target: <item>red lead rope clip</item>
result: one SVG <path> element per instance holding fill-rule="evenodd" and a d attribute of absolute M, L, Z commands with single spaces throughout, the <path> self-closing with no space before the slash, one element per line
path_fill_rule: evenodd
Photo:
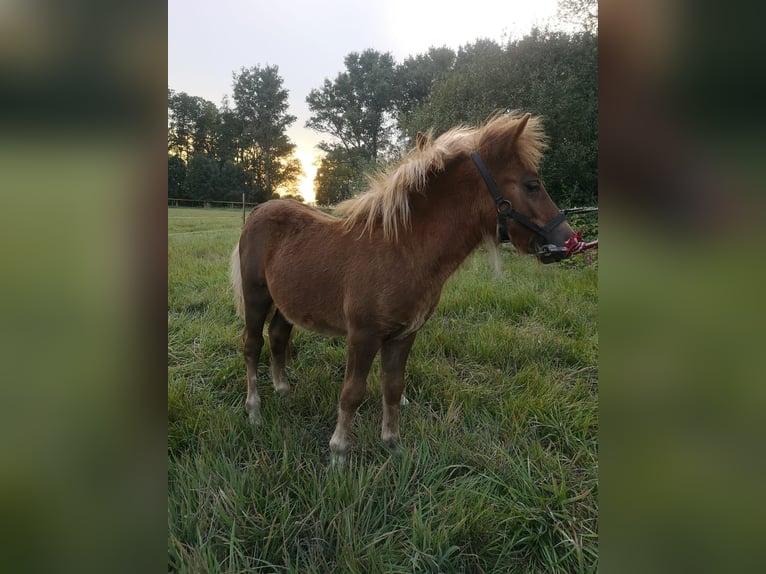
<path fill-rule="evenodd" d="M 598 240 L 587 242 L 582 242 L 582 232 L 573 232 L 561 247 L 551 244 L 542 245 L 540 249 L 536 255 L 545 263 L 549 263 L 562 260 L 576 254 L 583 253 L 584 251 L 598 247 Z"/>
<path fill-rule="evenodd" d="M 567 252 L 570 256 L 584 252 L 584 251 L 598 247 L 598 240 L 587 242 L 582 242 L 582 232 L 578 231 L 573 233 L 563 245 Z"/>

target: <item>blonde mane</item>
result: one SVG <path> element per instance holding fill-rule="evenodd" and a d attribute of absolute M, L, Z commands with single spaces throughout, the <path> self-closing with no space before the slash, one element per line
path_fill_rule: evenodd
<path fill-rule="evenodd" d="M 347 217 L 344 223 L 347 231 L 361 224 L 363 232 L 370 232 L 378 225 L 382 226 L 384 237 L 396 241 L 400 230 L 410 228 L 410 211 L 409 196 L 413 193 L 423 193 L 430 176 L 442 172 L 451 161 L 474 150 L 481 153 L 507 142 L 509 137 L 528 116 L 515 113 L 493 115 L 484 125 L 476 127 L 456 126 L 433 140 L 430 132 L 425 135 L 418 133 L 416 146 L 408 152 L 400 162 L 377 177 L 371 178 L 369 191 L 339 204 L 336 208 L 336 212 Z M 546 145 L 545 138 L 539 117 L 530 117 L 515 143 L 515 149 L 521 163 L 536 170 Z"/>

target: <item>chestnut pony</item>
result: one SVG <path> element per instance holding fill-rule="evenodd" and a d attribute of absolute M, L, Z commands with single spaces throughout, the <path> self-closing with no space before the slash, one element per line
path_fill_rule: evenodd
<path fill-rule="evenodd" d="M 256 382 L 257 364 L 264 341 L 263 327 L 273 309 L 268 329 L 273 383 L 277 392 L 285 396 L 291 389 L 285 373 L 291 331 L 294 325 L 319 333 L 347 337 L 347 359 L 336 428 L 329 442 L 334 461 L 344 461 L 349 447 L 348 436 L 353 417 L 365 394 L 368 373 L 376 353 L 381 352 L 383 409 L 381 438 L 386 445 L 395 448 L 399 433 L 399 408 L 404 386 L 404 369 L 416 334 L 436 308 L 445 281 L 484 239 L 495 240 L 499 226 L 519 252 L 536 254 L 544 263 L 567 256 L 551 256 L 540 247 L 560 248 L 573 232 L 539 180 L 538 165 L 546 145 L 539 117 L 505 114 L 492 116 L 482 127 L 452 129 L 435 139 L 419 134 L 416 147 L 396 166 L 372 181 L 370 191 L 337 206 L 344 218 L 337 218 L 297 202 L 286 200 L 268 201 L 255 209 L 247 220 L 231 259 L 231 277 L 237 306 L 246 321 L 243 336 L 248 385 L 246 407 L 252 424 L 260 423 L 260 402 Z"/>

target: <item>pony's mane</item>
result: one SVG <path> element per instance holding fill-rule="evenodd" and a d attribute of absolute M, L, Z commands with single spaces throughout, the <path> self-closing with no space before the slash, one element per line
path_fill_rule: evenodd
<path fill-rule="evenodd" d="M 410 224 L 410 210 L 409 197 L 411 193 L 423 193 L 430 176 L 443 171 L 451 161 L 474 150 L 479 151 L 491 149 L 507 140 L 527 116 L 516 113 L 494 115 L 483 125 L 476 127 L 461 126 L 451 129 L 433 140 L 430 132 L 425 135 L 418 133 L 416 146 L 407 153 L 399 163 L 375 177 L 371 178 L 369 191 L 341 203 L 336 208 L 336 212 L 347 217 L 344 223 L 347 230 L 361 224 L 363 232 L 371 231 L 378 225 L 382 226 L 384 238 L 397 240 L 400 229 L 407 229 Z M 515 144 L 515 149 L 521 163 L 536 170 L 546 145 L 540 117 L 530 117 Z"/>

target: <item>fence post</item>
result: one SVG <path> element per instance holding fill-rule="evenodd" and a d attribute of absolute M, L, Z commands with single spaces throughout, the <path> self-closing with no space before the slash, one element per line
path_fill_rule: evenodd
<path fill-rule="evenodd" d="M 242 197 L 242 224 L 244 227 L 245 221 L 245 193 L 243 190 Z"/>

